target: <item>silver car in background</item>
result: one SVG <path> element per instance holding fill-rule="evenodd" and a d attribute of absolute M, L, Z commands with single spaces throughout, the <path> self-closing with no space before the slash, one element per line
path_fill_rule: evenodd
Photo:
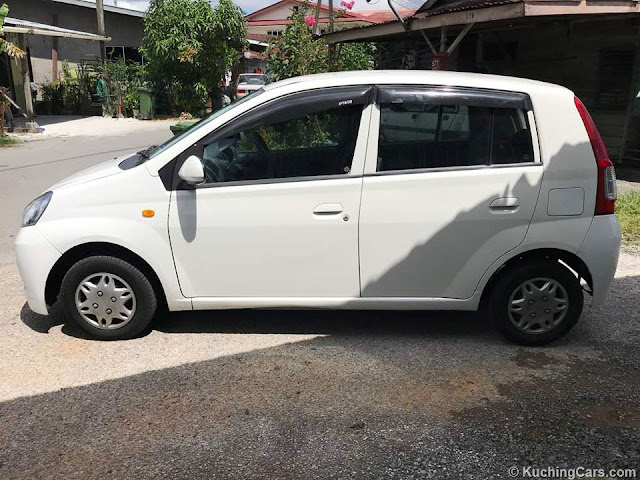
<path fill-rule="evenodd" d="M 240 74 L 236 81 L 235 94 L 235 98 L 239 99 L 259 89 L 267 83 L 267 76 L 263 74 L 249 73 L 251 74 Z"/>

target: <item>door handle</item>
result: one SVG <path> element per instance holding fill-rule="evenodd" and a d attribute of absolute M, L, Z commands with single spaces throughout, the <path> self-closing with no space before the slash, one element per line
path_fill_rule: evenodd
<path fill-rule="evenodd" d="M 327 203 L 325 204 L 321 204 L 315 207 L 313 211 L 314 215 L 336 215 L 342 213 L 343 209 L 343 205 L 336 203 Z"/>
<path fill-rule="evenodd" d="M 520 200 L 516 197 L 502 197 L 496 199 L 492 201 L 489 207 L 492 213 L 511 213 L 517 211 L 520 205 Z"/>

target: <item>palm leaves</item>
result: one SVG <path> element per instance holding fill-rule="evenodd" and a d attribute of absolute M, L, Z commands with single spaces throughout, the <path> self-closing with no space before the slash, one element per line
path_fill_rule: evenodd
<path fill-rule="evenodd" d="M 0 38 L 0 54 L 6 52 L 9 57 L 22 58 L 25 56 L 25 52 L 18 47 L 14 44 L 1 37 Z M 5 18 L 8 14 L 9 8 L 6 3 L 1 5 L 0 10 L 0 36 L 3 32 L 2 27 L 4 24 Z"/>

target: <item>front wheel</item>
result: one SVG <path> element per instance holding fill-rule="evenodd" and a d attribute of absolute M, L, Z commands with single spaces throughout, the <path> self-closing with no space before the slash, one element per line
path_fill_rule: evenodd
<path fill-rule="evenodd" d="M 94 256 L 83 259 L 72 266 L 63 279 L 61 287 L 60 298 L 65 315 L 68 319 L 95 338 L 106 340 L 126 339 L 134 337 L 143 331 L 150 323 L 156 310 L 157 304 L 155 292 L 150 282 L 138 268 L 119 258 L 108 256 Z"/>
<path fill-rule="evenodd" d="M 510 340 L 523 345 L 542 345 L 562 337 L 577 323 L 582 313 L 584 297 L 578 278 L 557 262 L 548 260 L 520 266 L 507 271 L 494 286 L 490 301 L 490 309 L 499 330 Z"/>

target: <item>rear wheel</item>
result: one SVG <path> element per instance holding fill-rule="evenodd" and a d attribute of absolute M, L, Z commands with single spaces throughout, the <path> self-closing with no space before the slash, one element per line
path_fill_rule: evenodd
<path fill-rule="evenodd" d="M 107 256 L 96 256 L 83 259 L 71 267 L 62 281 L 60 297 L 64 312 L 68 319 L 95 338 L 110 340 L 131 338 L 142 332 L 150 323 L 156 310 L 157 302 L 153 287 L 144 274 L 134 266 L 119 258 Z"/>
<path fill-rule="evenodd" d="M 579 320 L 583 307 L 583 293 L 578 279 L 566 268 L 557 262 L 546 260 L 535 264 L 528 264 L 513 268 L 505 273 L 494 286 L 490 301 L 490 310 L 498 328 L 508 339 L 523 345 L 542 345 L 559 338 L 568 332 Z"/>

